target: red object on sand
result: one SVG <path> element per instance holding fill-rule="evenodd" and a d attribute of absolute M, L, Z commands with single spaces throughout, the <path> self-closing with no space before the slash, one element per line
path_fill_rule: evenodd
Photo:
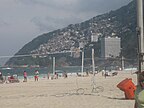
<path fill-rule="evenodd" d="M 128 99 L 134 99 L 134 92 L 136 89 L 136 87 L 132 81 L 132 79 L 130 78 L 126 78 L 126 79 L 120 82 L 117 86 L 120 90 L 124 91 L 125 95 L 125 98 Z"/>

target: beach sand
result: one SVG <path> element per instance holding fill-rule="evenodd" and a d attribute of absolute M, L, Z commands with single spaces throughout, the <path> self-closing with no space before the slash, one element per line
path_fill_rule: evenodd
<path fill-rule="evenodd" d="M 91 93 L 92 89 L 92 84 L 93 84 L 91 80 L 93 76 L 86 77 L 82 77 L 70 76 L 67 78 L 62 78 L 51 80 L 49 80 L 45 78 L 41 79 L 37 82 L 34 81 L 34 79 L 28 79 L 28 82 L 24 82 L 20 81 L 20 83 L 2 84 L 0 84 L 0 108 L 133 108 L 134 104 L 134 100 L 126 100 L 125 97 L 124 92 L 117 88 L 117 84 L 126 78 L 132 78 L 133 81 L 136 85 L 136 74 L 131 74 L 131 72 L 119 72 L 118 75 L 105 78 L 106 77 L 103 77 L 101 73 L 97 74 L 96 73 L 95 80 L 96 84 L 104 87 L 104 91 L 99 93 Z M 83 88 L 84 90 L 84 94 L 77 94 L 76 91 L 77 88 Z"/>

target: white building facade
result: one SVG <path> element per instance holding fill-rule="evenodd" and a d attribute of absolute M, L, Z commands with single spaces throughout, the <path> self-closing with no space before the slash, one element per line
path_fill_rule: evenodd
<path fill-rule="evenodd" d="M 104 37 L 106 38 L 101 38 L 101 57 L 104 58 L 116 57 L 120 55 L 121 50 L 121 46 L 120 42 L 121 44 L 121 39 L 117 37 Z"/>

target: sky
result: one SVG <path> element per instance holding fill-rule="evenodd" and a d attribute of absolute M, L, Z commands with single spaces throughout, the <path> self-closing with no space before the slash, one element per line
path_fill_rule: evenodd
<path fill-rule="evenodd" d="M 44 33 L 47 33 L 51 31 L 65 27 L 70 24 L 80 23 L 93 17 L 119 8 L 127 4 L 133 0 L 0 0 L 0 57 L 5 56 L 9 56 L 13 55 L 17 52 L 26 44 L 38 36 Z"/>

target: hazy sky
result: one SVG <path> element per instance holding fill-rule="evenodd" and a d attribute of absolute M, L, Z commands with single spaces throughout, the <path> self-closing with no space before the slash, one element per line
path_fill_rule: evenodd
<path fill-rule="evenodd" d="M 4 56 L 13 55 L 27 43 L 39 35 L 52 31 L 56 29 L 65 27 L 70 24 L 80 23 L 81 22 L 89 19 L 97 15 L 108 12 L 108 11 L 113 10 L 120 8 L 120 7 L 128 4 L 128 3 L 133 0 L 0 0 L 0 56 Z"/>

